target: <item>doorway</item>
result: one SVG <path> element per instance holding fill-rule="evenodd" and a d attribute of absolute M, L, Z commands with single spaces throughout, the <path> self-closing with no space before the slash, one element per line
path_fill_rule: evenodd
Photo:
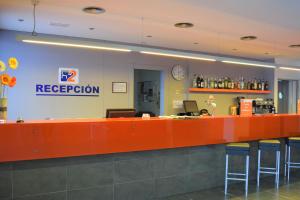
<path fill-rule="evenodd" d="M 156 70 L 134 69 L 134 106 L 138 114 L 139 113 L 150 113 L 158 117 L 161 113 L 161 107 L 162 109 L 161 103 L 163 102 L 161 92 L 163 87 L 162 78 L 162 72 L 158 70 Z"/>
<path fill-rule="evenodd" d="M 292 80 L 278 80 L 278 113 L 296 113 L 297 109 L 297 99 L 298 93 L 297 95 L 298 87 L 298 81 Z"/>

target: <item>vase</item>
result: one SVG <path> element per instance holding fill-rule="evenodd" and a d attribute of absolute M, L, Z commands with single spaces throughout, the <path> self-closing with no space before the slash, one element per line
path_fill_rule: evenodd
<path fill-rule="evenodd" d="M 0 120 L 5 120 L 6 122 L 7 118 L 7 98 L 0 98 Z"/>

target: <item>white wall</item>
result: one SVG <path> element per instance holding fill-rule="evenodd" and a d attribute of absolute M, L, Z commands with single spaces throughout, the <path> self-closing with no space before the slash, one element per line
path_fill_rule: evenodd
<path fill-rule="evenodd" d="M 273 70 L 261 68 L 252 68 L 226 64 L 218 62 L 210 63 L 203 61 L 194 61 L 188 60 L 146 55 L 135 52 L 128 53 L 122 52 L 113 52 L 71 48 L 47 46 L 27 44 L 15 40 L 16 35 L 21 33 L 9 31 L 0 31 L 0 59 L 5 61 L 8 57 L 13 56 L 18 58 L 20 62 L 20 68 L 12 73 L 18 77 L 17 86 L 9 91 L 9 119 L 16 119 L 19 115 L 26 119 L 42 119 L 47 117 L 56 118 L 84 118 L 103 117 L 107 108 L 133 107 L 134 95 L 134 69 L 145 69 L 162 70 L 164 78 L 164 114 L 175 114 L 182 111 L 182 109 L 173 109 L 172 104 L 172 100 L 195 99 L 199 102 L 199 108 L 204 108 L 203 100 L 207 99 L 208 94 L 189 94 L 187 91 L 190 86 L 192 77 L 194 73 L 212 75 L 237 77 L 241 75 L 251 78 L 264 78 L 272 82 L 274 75 Z M 80 69 L 80 82 L 88 84 L 99 85 L 101 90 L 100 97 L 45 97 L 35 96 L 35 83 L 44 83 L 57 84 L 57 72 L 59 67 L 72 67 Z M 217 114 L 228 114 L 228 108 L 238 94 L 219 94 L 214 96 L 216 96 L 218 105 Z M 171 69 L 175 64 L 179 64 L 186 68 L 190 79 L 179 81 L 174 80 L 171 75 Z M 112 93 L 112 82 L 121 81 L 128 82 L 128 94 L 120 94 Z"/>

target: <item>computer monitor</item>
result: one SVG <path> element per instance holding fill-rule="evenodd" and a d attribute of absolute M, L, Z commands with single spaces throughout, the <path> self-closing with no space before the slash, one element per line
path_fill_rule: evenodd
<path fill-rule="evenodd" d="M 186 113 L 199 113 L 198 106 L 197 107 L 197 102 L 194 100 L 184 100 L 183 103 L 184 109 Z"/>
<path fill-rule="evenodd" d="M 107 109 L 106 112 L 106 118 L 114 118 L 127 117 L 125 118 L 130 117 L 135 117 L 136 113 L 135 109 L 129 108 L 131 109 L 125 108 L 121 109 Z"/>

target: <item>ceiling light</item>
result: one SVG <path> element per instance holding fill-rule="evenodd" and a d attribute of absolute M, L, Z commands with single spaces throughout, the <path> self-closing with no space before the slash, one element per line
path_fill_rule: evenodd
<path fill-rule="evenodd" d="M 148 35 L 145 37 L 152 38 L 152 35 Z"/>
<path fill-rule="evenodd" d="M 180 54 L 164 53 L 159 52 L 147 51 L 140 51 L 140 53 L 152 55 L 165 56 L 169 57 L 184 58 L 197 60 L 210 61 L 216 61 L 215 59 L 202 57 L 194 56 L 184 55 Z"/>
<path fill-rule="evenodd" d="M 105 9 L 98 7 L 90 6 L 92 7 L 87 7 L 83 8 L 83 11 L 90 14 L 100 14 L 105 12 Z"/>
<path fill-rule="evenodd" d="M 224 61 L 220 61 L 224 63 L 234 64 L 241 65 L 254 66 L 261 67 L 272 68 L 276 68 L 276 66 L 267 64 L 254 63 L 250 62 L 242 62 L 236 61 L 226 60 L 222 60 Z"/>
<path fill-rule="evenodd" d="M 28 43 L 41 44 L 47 45 L 62 46 L 68 47 L 83 48 L 94 49 L 103 50 L 118 51 L 127 52 L 131 52 L 131 50 L 129 49 L 121 48 L 107 47 L 103 46 L 87 45 L 71 43 L 57 42 L 46 41 L 40 40 L 25 40 L 27 39 L 21 41 Z"/>
<path fill-rule="evenodd" d="M 182 23 L 177 23 L 173 26 L 180 28 L 190 28 L 194 26 L 192 23 L 186 22 L 180 22 Z"/>
<path fill-rule="evenodd" d="M 90 26 L 89 30 L 95 30 L 95 28 L 91 27 Z"/>
<path fill-rule="evenodd" d="M 50 26 L 58 27 L 62 28 L 66 28 L 70 26 L 70 24 L 57 22 L 50 22 Z"/>
<path fill-rule="evenodd" d="M 300 44 L 295 44 L 293 45 L 289 45 L 290 48 L 300 48 Z"/>
<path fill-rule="evenodd" d="M 193 44 L 198 45 L 199 43 L 198 42 L 194 42 Z"/>
<path fill-rule="evenodd" d="M 279 69 L 288 70 L 296 71 L 300 71 L 300 68 L 296 68 L 286 67 L 279 67 Z"/>
<path fill-rule="evenodd" d="M 235 48 L 233 48 L 232 51 L 237 51 L 237 49 Z"/>
<path fill-rule="evenodd" d="M 252 35 L 248 36 L 244 36 L 240 38 L 241 40 L 246 41 L 256 40 L 258 38 L 255 36 L 250 36 Z"/>
<path fill-rule="evenodd" d="M 23 22 L 25 20 L 23 19 L 18 19 L 19 22 Z"/>

